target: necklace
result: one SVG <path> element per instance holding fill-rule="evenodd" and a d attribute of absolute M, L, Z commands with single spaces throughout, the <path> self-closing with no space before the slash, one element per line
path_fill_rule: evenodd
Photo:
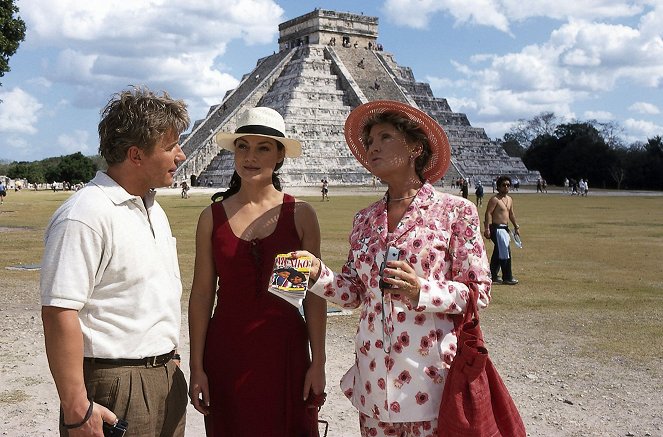
<path fill-rule="evenodd" d="M 390 198 L 389 197 L 388 202 L 392 202 L 409 199 L 414 198 L 417 194 L 416 192 L 414 195 L 397 198 L 392 199 Z"/>

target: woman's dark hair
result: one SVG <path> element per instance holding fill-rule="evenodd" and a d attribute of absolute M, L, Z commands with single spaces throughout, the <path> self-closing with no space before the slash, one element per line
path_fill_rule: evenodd
<path fill-rule="evenodd" d="M 392 111 L 385 111 L 371 116 L 367 119 L 363 127 L 362 136 L 362 143 L 366 146 L 368 136 L 372 127 L 377 124 L 387 123 L 395 127 L 396 130 L 402 133 L 409 142 L 420 143 L 422 146 L 422 151 L 415 160 L 415 171 L 420 180 L 424 183 L 425 179 L 423 172 L 427 165 L 432 155 L 430 144 L 426 133 L 421 126 L 398 112 Z"/>
<path fill-rule="evenodd" d="M 237 193 L 241 187 L 241 178 L 238 173 L 234 171 L 227 190 L 215 193 L 212 197 L 212 201 L 216 202 L 220 197 L 222 201 Z M 277 163 L 272 174 L 272 183 L 278 191 L 282 191 L 281 181 L 277 172 L 283 165 L 283 160 Z M 284 151 L 286 147 L 280 142 L 276 140 L 277 150 Z"/>

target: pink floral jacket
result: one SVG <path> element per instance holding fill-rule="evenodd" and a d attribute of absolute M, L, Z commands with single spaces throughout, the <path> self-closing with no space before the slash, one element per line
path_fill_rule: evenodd
<path fill-rule="evenodd" d="M 356 214 L 349 240 L 351 246 L 347 262 L 339 275 L 323 265 L 319 279 L 311 288 L 311 292 L 345 308 L 361 308 L 355 344 L 355 363 L 341 380 L 341 388 L 356 408 L 364 414 L 384 422 L 404 422 L 427 421 L 437 418 L 446 374 L 455 355 L 456 339 L 453 320 L 448 315 L 463 313 L 471 283 L 479 292 L 479 307 L 485 307 L 490 299 L 490 279 L 488 263 L 480 230 L 480 221 L 474 204 L 460 197 L 438 192 L 427 182 L 420 190 L 393 233 L 387 233 L 386 197 Z M 397 295 L 383 294 L 379 288 L 379 268 L 388 245 L 396 245 L 401 251 L 401 257 L 413 266 L 419 277 L 421 289 L 419 301 L 414 303 Z"/>

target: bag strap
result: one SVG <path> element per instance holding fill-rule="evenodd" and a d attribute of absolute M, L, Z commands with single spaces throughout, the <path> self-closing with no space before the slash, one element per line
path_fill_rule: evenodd
<path fill-rule="evenodd" d="M 458 337 L 463 325 L 466 323 L 470 322 L 474 319 L 479 320 L 478 309 L 478 296 L 479 294 L 472 283 L 469 287 L 468 297 L 465 312 L 464 314 L 456 314 L 451 316 L 453 320 L 454 324 L 454 331 Z"/>
<path fill-rule="evenodd" d="M 478 307 L 478 299 L 479 293 L 475 288 L 475 284 L 469 285 L 468 299 L 465 313 L 464 322 L 469 322 L 474 319 L 479 320 Z"/>

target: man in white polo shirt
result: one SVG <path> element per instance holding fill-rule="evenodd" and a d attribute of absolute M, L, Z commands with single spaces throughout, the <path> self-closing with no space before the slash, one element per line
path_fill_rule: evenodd
<path fill-rule="evenodd" d="M 61 402 L 60 433 L 66 436 L 102 436 L 102 422 L 112 425 L 119 419 L 127 420 L 130 436 L 184 436 L 187 389 L 176 351 L 179 339 L 181 310 L 180 301 L 182 289 L 175 243 L 166 214 L 155 200 L 154 187 L 171 186 L 177 165 L 186 158 L 177 141 L 190 122 L 185 102 L 171 99 L 166 93 L 157 95 L 144 88 L 134 88 L 115 95 L 104 108 L 99 126 L 100 152 L 108 164 L 106 172 L 98 172 L 93 180 L 71 197 L 56 211 L 47 227 L 41 273 L 41 302 L 47 357 Z"/>

